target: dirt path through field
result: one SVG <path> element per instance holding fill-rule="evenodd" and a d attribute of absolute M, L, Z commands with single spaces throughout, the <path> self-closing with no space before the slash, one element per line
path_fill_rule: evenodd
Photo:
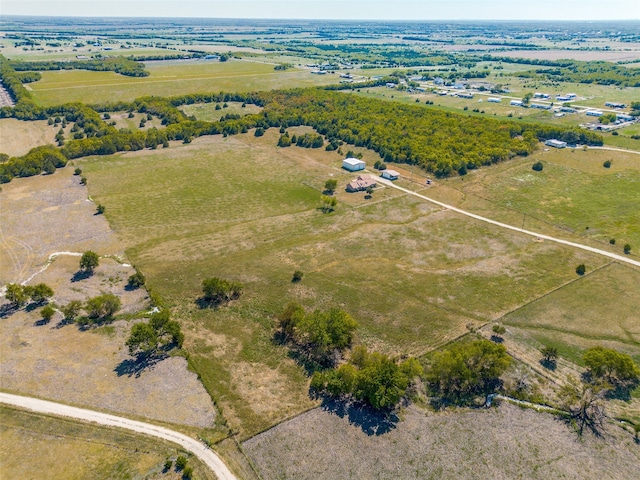
<path fill-rule="evenodd" d="M 217 454 L 212 450 L 197 440 L 175 431 L 154 425 L 104 413 L 70 406 L 29 397 L 19 396 L 0 392 L 0 402 L 16 406 L 40 413 L 69 417 L 87 422 L 94 422 L 102 425 L 121 428 L 163 439 L 180 445 L 195 455 L 213 471 L 220 480 L 237 480 Z"/>
<path fill-rule="evenodd" d="M 640 267 L 640 262 L 627 257 L 585 245 L 565 240 L 531 231 L 493 220 L 458 208 L 444 203 L 405 188 L 395 185 L 392 181 L 381 178 L 377 180 L 383 184 L 438 205 L 444 208 L 477 220 L 494 225 L 541 239 L 550 241 L 602 255 L 624 263 Z"/>

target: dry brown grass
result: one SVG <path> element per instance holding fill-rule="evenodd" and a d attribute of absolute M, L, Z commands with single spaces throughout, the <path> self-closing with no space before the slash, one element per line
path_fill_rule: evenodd
<path fill-rule="evenodd" d="M 8 118 L 0 119 L 0 153 L 4 153 L 10 156 L 19 156 L 27 153 L 30 149 L 41 145 L 50 144 L 55 144 L 55 136 L 60 126 L 47 125 L 47 121 L 24 121 Z"/>
<path fill-rule="evenodd" d="M 188 372 L 186 362 L 182 357 L 169 358 L 141 371 L 132 363 L 124 344 L 131 324 L 123 320 L 98 328 L 81 331 L 74 325 L 61 326 L 62 315 L 58 312 L 49 324 L 40 325 L 39 309 L 28 311 L 24 309 L 4 317 L 0 325 L 1 388 L 30 395 L 169 422 L 200 427 L 211 427 L 216 413 L 211 400 L 194 373 Z M 72 166 L 50 175 L 13 180 L 2 192 L 3 261 L 2 282 L 21 282 L 40 270 L 52 252 L 93 250 L 102 255 L 122 255 L 124 250 L 103 216 L 94 215 L 95 205 L 87 199 L 87 191 L 72 174 Z M 111 258 L 102 258 L 99 266 L 91 277 L 79 280 L 73 276 L 79 269 L 79 258 L 75 256 L 60 256 L 31 280 L 30 284 L 44 282 L 54 289 L 54 302 L 62 306 L 73 300 L 83 301 L 102 292 L 115 293 L 124 304 L 120 312 L 130 316 L 148 307 L 146 290 L 125 291 L 127 279 L 134 269 Z"/>
<path fill-rule="evenodd" d="M 635 476 L 640 459 L 640 452 L 631 435 L 613 426 L 607 427 L 604 439 L 587 435 L 581 441 L 565 424 L 551 416 L 508 405 L 486 411 L 462 411 L 435 415 L 411 406 L 402 413 L 400 422 L 383 435 L 367 434 L 359 423 L 363 419 L 347 414 L 343 417 L 318 408 L 255 437 L 243 445 L 263 478 L 327 479 L 407 479 L 411 478 L 494 479 L 602 478 L 626 480 Z"/>

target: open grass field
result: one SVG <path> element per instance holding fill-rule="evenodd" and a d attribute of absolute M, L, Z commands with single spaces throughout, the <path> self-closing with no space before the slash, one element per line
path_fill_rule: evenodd
<path fill-rule="evenodd" d="M 218 121 L 223 116 L 229 114 L 236 114 L 241 116 L 258 113 L 262 110 L 262 108 L 251 104 L 247 104 L 243 107 L 241 102 L 226 102 L 228 106 L 223 108 L 224 103 L 220 105 L 222 108 L 216 111 L 216 104 L 214 103 L 192 104 L 179 107 L 186 115 L 191 116 L 191 115 L 195 116 L 197 120 L 208 121 Z"/>
<path fill-rule="evenodd" d="M 47 71 L 42 73 L 42 79 L 27 86 L 32 90 L 35 101 L 44 106 L 56 105 L 76 101 L 92 104 L 117 100 L 128 101 L 144 95 L 168 96 L 202 92 L 237 91 L 251 91 L 319 85 L 337 82 L 337 75 L 313 75 L 307 70 L 275 71 L 273 65 L 240 60 L 234 60 L 226 62 L 185 60 L 177 61 L 155 62 L 149 65 L 150 76 L 141 78 L 127 77 L 111 72 L 100 72 L 76 70 L 68 71 Z"/>
<path fill-rule="evenodd" d="M 561 355 L 577 364 L 582 366 L 582 354 L 587 348 L 598 345 L 603 345 L 631 355 L 640 364 L 640 324 L 637 309 L 640 304 L 640 272 L 617 263 L 613 263 L 581 278 L 503 317 L 500 322 L 526 331 L 536 340 L 545 345 L 556 346 Z M 615 304 L 618 318 L 617 322 L 602 322 L 602 318 L 607 318 L 611 306 Z"/>
<path fill-rule="evenodd" d="M 539 220 L 571 233 L 596 241 L 620 253 L 624 244 L 640 245 L 640 155 L 615 151 L 543 148 L 530 157 L 503 164 L 491 169 L 480 169 L 467 176 L 443 180 L 439 184 L 458 190 L 460 199 L 456 206 L 474 211 L 473 202 L 483 200 L 500 207 L 524 214 L 527 221 Z M 533 171 L 530 166 L 538 160 L 543 161 L 544 169 L 541 173 Z M 610 168 L 604 168 L 603 163 L 607 160 L 613 161 Z M 615 246 L 607 245 L 612 238 L 617 240 Z"/>
<path fill-rule="evenodd" d="M 0 153 L 4 153 L 10 156 L 20 156 L 27 153 L 31 148 L 48 144 L 55 144 L 55 136 L 59 128 L 48 125 L 46 121 L 23 121 L 10 118 L 0 119 Z"/>
<path fill-rule="evenodd" d="M 287 350 L 271 341 L 274 317 L 287 301 L 296 299 L 311 309 L 340 305 L 360 322 L 358 341 L 389 353 L 423 353 L 465 333 L 467 323 L 478 324 L 498 317 L 575 277 L 575 264 L 584 263 L 595 266 L 605 263 L 599 257 L 527 238 L 470 221 L 388 188 L 376 191 L 368 204 L 361 194 L 349 195 L 341 192 L 353 175 L 340 171 L 341 157 L 321 150 L 274 147 L 279 133 L 273 128 L 259 139 L 251 135 L 201 138 L 186 146 L 159 151 L 136 152 L 84 160 L 82 166 L 88 176 L 91 195 L 107 207 L 110 223 L 127 247 L 127 255 L 147 276 L 150 285 L 165 297 L 185 327 L 190 360 L 231 424 L 244 439 L 289 416 L 315 405 L 307 398 L 307 380 L 302 369 L 287 357 Z M 216 276 L 244 282 L 246 292 L 240 300 L 217 310 L 197 308 L 201 279 Z M 329 176 L 339 179 L 339 204 L 335 213 L 323 215 L 318 209 L 322 185 Z M 306 273 L 301 284 L 291 284 L 291 275 L 297 268 Z"/>
<path fill-rule="evenodd" d="M 534 479 L 565 478 L 570 479 L 601 478 L 626 480 L 635 476 L 640 458 L 640 450 L 630 434 L 616 427 L 608 427 L 605 438 L 594 437 L 588 434 L 581 440 L 564 424 L 548 414 L 541 414 L 508 405 L 502 405 L 494 410 L 462 411 L 447 415 L 436 415 L 411 406 L 402 412 L 400 423 L 381 424 L 384 434 L 376 433 L 377 423 L 353 408 L 337 414 L 317 409 L 278 426 L 244 443 L 245 448 L 263 478 L 326 479 L 385 479 L 390 478 L 415 479 L 506 479 L 521 478 Z"/>
<path fill-rule="evenodd" d="M 197 459 L 170 443 L 116 429 L 103 427 L 42 415 L 2 406 L 0 410 L 0 465 L 2 478 L 18 478 L 27 480 L 62 479 L 124 479 L 140 478 L 159 480 L 179 480 L 183 475 L 173 469 L 164 472 L 164 462 L 168 459 L 175 460 L 179 454 L 188 458 L 188 463 L 194 470 L 194 478 L 215 480 L 213 474 Z"/>

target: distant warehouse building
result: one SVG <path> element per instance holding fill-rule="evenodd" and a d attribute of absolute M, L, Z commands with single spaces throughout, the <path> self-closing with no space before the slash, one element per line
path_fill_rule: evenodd
<path fill-rule="evenodd" d="M 616 119 L 622 121 L 630 121 L 634 120 L 634 117 L 630 115 L 624 114 L 619 114 L 616 114 Z"/>
<path fill-rule="evenodd" d="M 564 148 L 568 147 L 566 142 L 555 139 L 550 139 L 545 142 L 545 145 L 550 146 L 556 148 Z"/>
<path fill-rule="evenodd" d="M 343 160 L 343 162 L 342 167 L 347 170 L 351 171 L 355 171 L 364 170 L 366 165 L 367 164 L 363 161 L 359 159 L 355 158 L 347 158 Z"/>
<path fill-rule="evenodd" d="M 524 105 L 523 101 L 519 100 L 511 100 L 510 103 L 511 106 L 514 106 L 523 107 Z"/>
<path fill-rule="evenodd" d="M 622 103 L 612 102 L 605 102 L 605 105 L 606 107 L 615 108 L 621 109 L 626 107 L 626 105 Z"/>
<path fill-rule="evenodd" d="M 501 103 L 501 98 L 495 97 L 490 97 L 486 100 L 489 102 L 494 103 Z"/>
<path fill-rule="evenodd" d="M 603 112 L 598 110 L 588 110 L 585 112 L 587 116 L 592 116 L 599 117 L 603 115 Z"/>

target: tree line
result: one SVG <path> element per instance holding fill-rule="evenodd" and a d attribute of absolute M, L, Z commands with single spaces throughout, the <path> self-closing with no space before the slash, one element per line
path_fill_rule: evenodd
<path fill-rule="evenodd" d="M 17 71 L 38 71 L 61 70 L 75 70 L 77 69 L 95 71 L 111 71 L 125 76 L 138 77 L 145 77 L 150 74 L 145 68 L 144 64 L 123 56 L 98 58 L 86 60 L 57 61 L 51 60 L 33 61 L 11 60 L 9 61 L 13 69 Z"/>

